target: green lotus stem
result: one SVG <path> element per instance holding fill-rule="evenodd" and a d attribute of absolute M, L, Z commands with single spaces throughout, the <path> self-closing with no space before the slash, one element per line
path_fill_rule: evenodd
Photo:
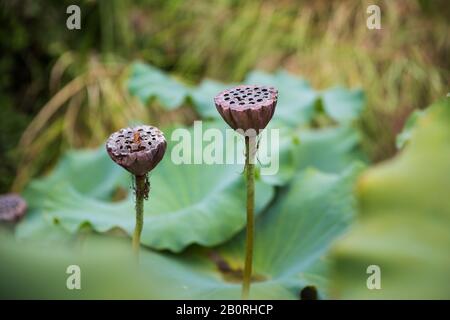
<path fill-rule="evenodd" d="M 132 238 L 132 247 L 137 259 L 139 259 L 140 239 L 143 226 L 143 214 L 144 200 L 148 199 L 149 190 L 148 173 L 155 168 L 164 156 L 167 147 L 167 143 L 163 134 L 158 128 L 148 125 L 142 125 L 131 128 L 123 128 L 111 134 L 106 143 L 106 149 L 111 159 L 116 163 L 128 171 L 133 174 L 135 184 L 134 188 L 136 197 L 135 210 L 136 208 L 136 220 L 135 229 Z"/>
<path fill-rule="evenodd" d="M 255 137 L 245 137 L 246 151 L 246 159 L 245 166 L 247 185 L 247 214 L 246 237 L 245 261 L 243 278 L 242 295 L 242 299 L 248 299 L 249 295 L 252 272 L 253 249 L 254 233 L 254 161 Z"/>
<path fill-rule="evenodd" d="M 136 197 L 136 222 L 132 240 L 132 246 L 135 254 L 139 259 L 140 240 L 141 234 L 143 227 L 143 216 L 144 200 L 146 196 L 146 192 L 149 192 L 146 183 L 147 176 L 139 176 L 135 175 L 136 191 L 135 190 Z"/>

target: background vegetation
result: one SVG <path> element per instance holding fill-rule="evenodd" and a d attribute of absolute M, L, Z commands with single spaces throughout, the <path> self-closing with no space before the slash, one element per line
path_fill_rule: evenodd
<path fill-rule="evenodd" d="M 175 165 L 171 158 L 173 128 L 192 130 L 193 121 L 199 119 L 205 128 L 227 129 L 213 106 L 213 96 L 234 83 L 273 85 L 279 89 L 279 101 L 269 128 L 280 129 L 280 170 L 273 176 L 259 174 L 263 161 L 258 162 L 256 174 L 256 233 L 251 297 L 265 299 L 332 298 L 449 298 L 450 201 L 446 198 L 450 185 L 450 100 L 447 96 L 449 76 L 448 6 L 445 1 L 375 1 L 382 9 L 382 30 L 366 29 L 367 7 L 374 1 L 305 1 L 93 0 L 77 1 L 82 13 L 82 30 L 66 29 L 66 7 L 74 1 L 1 1 L 0 57 L 0 192 L 18 191 L 28 204 L 27 214 L 17 225 L 0 224 L 0 298 L 79 298 L 234 299 L 239 297 L 244 263 L 245 187 L 241 165 Z M 110 132 L 136 123 L 148 123 L 162 128 L 169 142 L 166 156 L 150 176 L 152 191 L 145 206 L 139 265 L 130 255 L 129 236 L 133 229 L 134 197 L 129 174 L 110 160 L 103 145 Z M 83 290 L 66 290 L 67 264 L 79 264 L 83 271 Z M 382 290 L 368 290 L 366 267 L 373 264 L 381 266 Z M 261 161 L 272 142 L 261 136 L 258 157 Z M 225 142 L 222 152 L 234 151 L 234 140 Z M 195 144 L 190 154 L 204 153 L 203 146 Z M 238 138 L 238 157 L 244 154 Z"/>
<path fill-rule="evenodd" d="M 305 77 L 318 89 L 340 84 L 352 87 L 362 87 L 366 90 L 367 105 L 359 125 L 364 130 L 363 146 L 373 161 L 384 160 L 396 153 L 395 139 L 410 111 L 424 107 L 445 94 L 448 86 L 449 52 L 448 24 L 449 8 L 445 1 L 375 1 L 382 9 L 382 30 L 368 30 L 365 26 L 367 6 L 374 1 L 233 1 L 123 0 L 78 1 L 82 11 L 82 30 L 69 32 L 65 26 L 65 8 L 74 1 L 8 1 L 2 1 L 0 8 L 0 50 L 2 54 L 0 62 L 0 116 L 1 144 L 0 191 L 20 190 L 31 177 L 48 169 L 62 151 L 70 147 L 96 146 L 101 143 L 108 132 L 126 124 L 132 119 L 148 120 L 155 123 L 176 119 L 187 124 L 196 117 L 189 107 L 160 117 L 157 105 L 148 110 L 129 96 L 123 81 L 129 73 L 129 64 L 137 58 L 152 64 L 193 85 L 206 77 L 226 82 L 241 81 L 249 71 L 256 68 L 271 71 L 281 67 Z M 19 145 L 20 136 L 31 122 Z"/>

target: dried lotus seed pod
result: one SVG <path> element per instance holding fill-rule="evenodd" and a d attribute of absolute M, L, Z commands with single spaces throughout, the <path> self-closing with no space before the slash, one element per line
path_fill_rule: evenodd
<path fill-rule="evenodd" d="M 254 85 L 241 85 L 236 87 L 226 90 L 218 94 L 214 99 L 217 110 L 230 127 L 236 130 L 242 129 L 244 131 L 252 129 L 259 133 L 259 131 L 265 128 L 272 117 L 274 113 L 278 98 L 278 91 L 274 87 Z"/>
<path fill-rule="evenodd" d="M 27 205 L 24 199 L 18 195 L 10 193 L 10 194 L 0 195 L 0 222 L 4 221 L 5 222 L 16 222 L 22 218 L 25 214 L 27 209 Z"/>
<path fill-rule="evenodd" d="M 112 134 L 107 140 L 106 147 L 108 153 L 112 160 L 136 176 L 144 176 L 156 166 L 162 159 L 165 153 L 167 145 L 164 135 L 158 128 L 146 125 L 142 125 L 132 128 L 124 128 Z"/>

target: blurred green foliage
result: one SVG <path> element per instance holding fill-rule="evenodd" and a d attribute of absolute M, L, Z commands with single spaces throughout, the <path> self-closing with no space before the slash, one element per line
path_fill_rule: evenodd
<path fill-rule="evenodd" d="M 239 210 L 245 206 L 245 185 L 241 176 L 242 166 L 237 163 L 233 165 L 175 165 L 170 157 L 175 144 L 172 140 L 171 130 L 165 130 L 169 143 L 168 155 L 152 176 L 152 184 L 159 185 L 152 194 L 153 200 L 145 211 L 146 222 L 142 238 L 143 243 L 155 248 L 179 251 L 192 243 L 212 246 L 222 242 L 244 226 L 244 217 Z M 304 80 L 281 71 L 274 75 L 258 72 L 250 73 L 254 83 L 276 83 L 281 94 L 286 93 L 286 98 L 281 99 L 270 128 L 282 129 L 280 172 L 273 176 L 261 176 L 262 181 L 270 185 L 286 185 L 297 172 L 311 166 L 327 172 L 340 172 L 354 161 L 362 159 L 357 152 L 361 142 L 354 125 L 348 118 L 339 126 L 331 119 L 338 114 L 349 115 L 348 111 L 342 110 L 341 106 L 354 96 L 352 91 L 341 88 L 329 90 L 334 98 L 321 102 L 321 93 L 314 91 Z M 102 146 L 99 150 L 67 154 L 62 160 L 52 174 L 31 183 L 25 191 L 25 195 L 32 209 L 37 209 L 69 230 L 76 232 L 81 226 L 88 224 L 95 230 L 103 232 L 118 226 L 130 234 L 133 228 L 133 197 L 130 193 L 124 201 L 108 204 L 97 201 L 111 200 L 116 189 L 127 190 L 130 183 L 128 175 L 110 160 Z M 164 109 L 179 108 L 191 95 L 194 109 L 204 110 L 208 99 L 209 110 L 216 110 L 210 92 L 204 92 L 203 87 L 190 87 L 169 77 L 153 67 L 138 63 L 132 68 L 128 89 L 145 103 L 151 98 L 158 101 Z M 232 139 L 224 145 L 223 155 L 231 151 L 243 165 L 242 138 L 235 132 Z M 257 183 L 257 210 L 262 211 L 272 198 L 272 188 L 263 183 Z M 352 102 L 354 122 L 365 105 L 359 93 Z M 225 134 L 226 125 L 215 118 L 202 124 L 203 129 L 218 128 Z M 259 142 L 260 154 L 266 154 L 272 142 L 264 136 Z M 189 151 L 191 161 L 196 154 L 203 156 L 203 145 L 193 144 L 193 149 Z M 314 124 L 317 118 L 327 118 L 332 128 L 318 127 Z M 175 88 L 179 97 L 176 104 L 168 98 L 171 91 L 167 88 Z M 22 236 L 28 236 L 24 230 L 39 231 L 29 227 L 26 222 L 18 229 Z M 290 118 L 281 116 L 287 114 L 286 109 L 297 111 Z M 326 108 L 316 109 L 316 104 L 324 104 Z M 302 105 L 304 96 L 311 101 Z M 234 140 L 240 142 L 235 150 Z M 196 224 L 195 232 L 189 228 Z M 215 224 L 215 217 L 221 217 Z"/>
<path fill-rule="evenodd" d="M 335 296 L 347 299 L 450 299 L 450 254 L 450 203 L 447 196 L 450 185 L 450 103 L 448 98 L 432 105 L 423 116 L 418 119 L 414 127 L 411 138 L 401 154 L 390 161 L 370 169 L 359 178 L 357 193 L 361 215 L 358 223 L 345 238 L 337 244 L 334 254 L 336 262 L 336 273 L 333 277 Z M 381 268 L 381 290 L 369 290 L 366 286 L 366 267 L 375 264 Z"/>
<path fill-rule="evenodd" d="M 3 241 L 0 246 L 2 265 L 0 269 L 0 294 L 12 298 L 97 298 L 210 299 L 239 299 L 241 288 L 245 234 L 239 233 L 227 243 L 211 248 L 192 247 L 177 255 L 150 250 L 144 246 L 141 250 L 139 268 L 134 263 L 134 258 L 122 247 L 115 245 L 117 241 L 105 236 L 101 246 L 89 240 L 90 236 L 85 229 L 72 237 L 63 229 L 68 225 L 62 221 L 47 216 L 48 221 L 38 225 L 39 233 L 21 234 L 21 244 Z M 334 239 L 346 230 L 354 215 L 352 188 L 353 182 L 361 167 L 352 166 L 340 174 L 325 174 L 312 169 L 300 172 L 293 178 L 292 183 L 279 194 L 277 199 L 257 221 L 255 245 L 254 282 L 251 293 L 251 299 L 298 299 L 302 288 L 308 285 L 316 285 L 322 298 L 327 296 L 327 279 L 326 264 L 321 259 Z M 170 233 L 171 241 L 184 237 L 186 232 L 198 236 L 209 235 L 218 228 L 226 231 L 230 223 L 236 224 L 237 220 L 228 220 L 219 213 L 211 211 L 212 215 L 202 223 L 191 214 L 192 220 L 189 224 L 174 224 Z M 80 265 L 82 272 L 82 290 L 78 292 L 65 289 L 64 271 L 69 264 Z M 238 201 L 228 198 L 227 207 L 244 216 L 245 207 L 237 208 Z M 33 212 L 27 219 L 32 219 L 39 215 L 55 215 L 53 211 L 45 210 Z M 64 197 L 67 207 L 71 208 L 70 201 L 79 201 L 71 194 L 58 195 Z M 161 215 L 161 220 L 172 221 L 171 213 Z M 158 201 L 155 194 L 148 203 L 150 207 Z M 116 218 L 112 215 L 102 217 L 114 223 Z M 30 228 L 30 222 L 23 222 L 20 228 Z M 96 219 L 96 212 L 90 212 L 89 219 Z M 51 206 L 52 200 L 49 194 L 45 201 Z M 201 225 L 208 225 L 212 228 L 202 230 Z M 117 284 L 124 286 L 111 292 Z M 155 179 L 154 190 L 162 186 L 157 184 Z M 47 253 L 37 255 L 42 249 Z M 16 290 L 7 292 L 10 286 Z M 214 220 L 219 223 L 216 229 Z M 133 220 L 130 212 L 129 221 Z M 48 238 L 53 233 L 53 239 Z"/>
<path fill-rule="evenodd" d="M 447 298 L 449 294 L 448 277 L 448 247 L 449 203 L 441 198 L 448 188 L 450 169 L 448 165 L 450 109 L 448 99 L 435 104 L 417 121 L 407 145 L 396 158 L 362 172 L 361 166 L 350 163 L 333 173 L 317 171 L 327 161 L 331 167 L 337 157 L 311 157 L 307 168 L 297 168 L 285 163 L 295 173 L 277 187 L 275 197 L 258 216 L 255 246 L 255 272 L 251 294 L 254 299 L 298 299 L 302 288 L 313 285 L 318 288 L 320 297 L 405 299 L 412 298 Z M 227 212 L 212 215 L 204 221 L 195 217 L 199 211 L 194 208 L 209 202 L 211 195 L 198 185 L 207 181 L 207 190 L 214 190 L 224 182 L 208 178 L 208 166 L 200 165 L 197 171 L 187 164 L 176 170 L 156 170 L 152 176 L 152 194 L 146 206 L 152 208 L 172 207 L 174 201 L 166 199 L 179 193 L 185 186 L 177 177 L 184 176 L 190 186 L 183 193 L 199 196 L 180 205 L 189 222 L 171 217 L 172 213 L 166 212 L 158 217 L 157 228 L 172 220 L 170 230 L 154 228 L 151 214 L 148 210 L 144 233 L 151 233 L 162 242 L 148 241 L 144 236 L 140 267 L 133 266 L 133 260 L 119 240 L 123 235 L 116 227 L 129 232 L 127 225 L 132 221 L 132 205 L 125 205 L 116 213 L 115 186 L 126 186 L 126 172 L 110 162 L 103 148 L 97 151 L 75 151 L 64 158 L 53 174 L 44 179 L 33 182 L 25 194 L 31 209 L 24 221 L 19 224 L 15 234 L 22 242 L 2 241 L 0 247 L 2 258 L 0 292 L 4 297 L 9 287 L 17 288 L 7 297 L 24 298 L 75 298 L 234 299 L 239 297 L 243 263 L 244 233 L 238 232 L 243 226 L 238 220 L 226 218 Z M 61 274 L 70 263 L 82 266 L 85 286 L 81 292 L 67 290 L 60 285 L 66 280 Z M 382 290 L 368 290 L 366 267 L 373 264 L 381 266 Z M 334 271 L 330 277 L 330 257 L 326 258 L 327 251 L 352 224 L 357 207 L 362 211 L 358 221 L 335 247 L 331 258 Z M 226 197 L 226 208 L 244 215 L 244 206 L 238 198 Z M 321 144 L 321 138 L 303 143 L 290 143 L 284 146 L 293 151 Z M 219 198 L 227 194 L 215 193 L 216 201 L 207 206 L 211 213 L 221 212 Z M 218 245 L 211 233 L 220 234 L 224 231 L 234 237 L 224 236 Z M 233 184 L 229 189 L 243 195 L 241 184 Z M 92 228 L 105 234 L 102 238 L 92 239 Z M 147 248 L 184 251 L 176 255 Z M 200 247 L 187 240 L 191 235 L 208 241 L 195 241 Z M 231 179 L 239 178 L 239 172 L 232 170 L 226 174 Z M 323 129 L 316 129 L 309 134 L 321 137 Z M 171 192 L 166 192 L 165 183 L 169 176 Z M 353 194 L 355 178 L 357 182 L 357 200 Z M 237 227 L 232 234 L 228 233 L 231 223 Z M 220 128 L 220 124 L 212 120 L 209 125 Z M 173 241 L 185 244 L 177 247 L 172 245 Z M 43 249 L 47 254 L 35 256 Z M 258 196 L 266 197 L 260 188 Z"/>
<path fill-rule="evenodd" d="M 382 11 L 382 30 L 376 31 L 365 29 L 366 9 L 371 1 L 314 1 L 245 1 L 225 0 L 216 2 L 191 0 L 186 1 L 170 0 L 81 0 L 77 2 L 82 11 L 82 31 L 70 31 L 65 28 L 66 8 L 72 1 L 19 1 L 5 0 L 0 6 L 0 45 L 2 56 L 0 63 L 0 100 L 2 104 L 2 116 L 14 125 L 0 127 L 1 135 L 8 138 L 8 144 L 2 144 L 1 161 L 8 169 L 2 174 L 1 191 L 9 190 L 16 168 L 21 167 L 13 189 L 20 190 L 29 178 L 48 169 L 65 149 L 99 144 L 103 134 L 124 124 L 133 116 L 159 124 L 160 112 L 126 112 L 133 104 L 126 98 L 120 70 L 137 57 L 192 84 L 206 77 L 224 82 L 241 81 L 250 70 L 259 69 L 271 72 L 283 68 L 306 77 L 316 89 L 338 85 L 366 88 L 368 106 L 361 120 L 364 147 L 373 161 L 381 160 L 396 154 L 395 138 L 411 110 L 422 108 L 445 93 L 448 80 L 448 7 L 445 0 L 431 1 L 378 1 Z M 53 101 L 54 112 L 44 120 L 41 129 L 28 131 L 28 138 L 32 143 L 15 148 L 20 134 L 41 108 L 55 97 L 60 98 Z M 40 152 L 49 139 L 56 139 L 58 148 L 49 153 Z M 82 89 L 74 90 L 74 85 L 65 87 L 80 76 Z M 181 112 L 177 119 L 192 120 L 192 114 Z M 89 121 L 91 112 L 101 119 L 97 125 Z M 109 72 L 95 78 L 101 67 Z M 117 112 L 100 112 L 109 109 L 112 104 Z"/>
<path fill-rule="evenodd" d="M 1 240 L 0 291 L 1 297 L 44 298 L 238 298 L 242 271 L 244 213 L 242 180 L 239 167 L 174 166 L 167 158 L 152 176 L 152 194 L 146 206 L 141 268 L 137 271 L 126 248 L 115 241 L 131 232 L 133 204 L 127 174 L 109 160 L 104 149 L 71 152 L 58 161 L 67 149 L 100 146 L 111 131 L 138 121 L 171 128 L 177 123 L 188 128 L 194 119 L 206 120 L 208 125 L 222 129 L 211 97 L 232 83 L 247 82 L 275 85 L 280 89 L 280 102 L 270 127 L 281 129 L 280 171 L 274 176 L 259 176 L 257 230 L 253 298 L 298 298 L 302 287 L 315 285 L 321 297 L 329 296 L 328 248 L 349 228 L 356 212 L 353 184 L 362 167 L 354 162 L 379 161 L 397 154 L 396 139 L 410 113 L 446 94 L 449 71 L 448 7 L 445 1 L 381 1 L 382 30 L 375 31 L 365 28 L 366 8 L 372 1 L 313 2 L 160 0 L 87 0 L 79 2 L 82 12 L 82 32 L 65 29 L 65 9 L 72 1 L 2 1 L 1 8 L 0 48 L 2 52 L 0 86 L 0 192 L 10 189 L 23 190 L 31 209 L 14 232 L 21 241 Z M 442 192 L 448 189 L 448 146 L 449 100 L 442 101 L 421 116 L 412 116 L 397 141 L 402 153 L 391 161 L 362 173 L 357 192 L 362 219 L 338 245 L 334 256 L 337 269 L 331 296 L 361 298 L 448 297 L 448 202 Z M 64 286 L 68 261 L 82 265 L 90 286 L 81 292 L 69 292 Z M 369 292 L 365 286 L 367 264 L 377 264 L 381 264 L 384 279 L 389 281 L 385 291 Z M 31 178 L 50 170 L 58 163 L 51 174 L 28 183 Z M 261 151 L 270 142 L 262 140 Z M 309 82 L 294 74 L 302 74 Z"/>
<path fill-rule="evenodd" d="M 258 164 L 256 191 L 256 208 L 258 215 L 255 255 L 255 281 L 252 298 L 298 298 L 303 286 L 316 285 L 322 298 L 327 296 L 327 269 L 323 257 L 331 243 L 347 229 L 354 215 L 353 183 L 362 166 L 354 163 L 361 161 L 361 141 L 355 122 L 364 109 L 363 93 L 344 88 L 316 91 L 304 80 L 280 70 L 274 75 L 261 72 L 249 73 L 255 83 L 275 82 L 281 93 L 286 92 L 286 98 L 281 101 L 270 127 L 280 130 L 280 171 L 273 176 L 260 175 Z M 245 185 L 242 174 L 243 166 L 243 138 L 236 132 L 223 146 L 223 155 L 233 150 L 236 157 L 235 164 L 216 164 L 174 165 L 171 153 L 176 144 L 170 128 L 165 130 L 169 146 L 166 156 L 150 177 L 151 195 L 145 206 L 143 231 L 141 241 L 143 245 L 142 265 L 146 279 L 143 284 L 152 279 L 152 285 L 140 288 L 142 297 L 165 298 L 239 298 L 242 276 L 244 239 L 241 231 L 245 225 Z M 24 220 L 17 226 L 16 235 L 22 242 L 45 243 L 50 246 L 60 245 L 87 236 L 93 232 L 119 236 L 130 235 L 133 229 L 134 213 L 133 193 L 129 191 L 130 177 L 125 171 L 110 160 L 103 146 L 96 150 L 72 151 L 62 158 L 52 173 L 29 183 L 23 194 L 29 205 L 29 212 Z M 224 131 L 227 127 L 225 123 L 205 112 L 207 100 L 210 110 L 216 110 L 209 90 L 205 91 L 203 86 L 188 86 L 152 67 L 139 63 L 131 70 L 128 89 L 145 102 L 156 101 L 162 109 L 178 110 L 187 100 L 198 113 L 207 115 L 202 124 L 203 130 L 214 128 Z M 274 141 L 262 137 L 259 141 L 259 151 L 264 155 Z M 191 159 L 204 152 L 205 142 L 188 150 Z M 167 98 L 170 87 L 179 89 L 177 104 Z M 180 253 L 176 256 L 153 252 L 149 248 Z M 13 266 L 18 257 L 9 254 L 9 267 Z M 61 259 L 54 255 L 48 261 L 60 265 Z M 285 107 L 295 111 L 294 116 L 286 117 Z M 99 283 L 95 293 L 100 295 L 104 285 Z M 8 271 L 7 276 L 20 277 L 20 273 Z M 85 297 L 98 297 L 88 290 Z M 351 106 L 350 111 L 341 107 L 347 103 Z M 308 97 L 309 103 L 303 104 L 303 97 Z M 138 282 L 133 274 L 131 283 Z M 187 127 L 188 132 L 193 133 L 192 127 Z M 125 291 L 120 297 L 129 297 Z M 122 277 L 120 272 L 111 276 Z"/>
<path fill-rule="evenodd" d="M 144 213 L 144 228 L 142 236 L 142 243 L 157 249 L 166 249 L 177 252 L 194 243 L 210 246 L 218 244 L 229 238 L 245 225 L 245 217 L 241 211 L 246 205 L 244 178 L 239 174 L 243 167 L 236 165 L 175 165 L 171 158 L 171 147 L 166 156 L 151 177 L 152 192 Z M 119 227 L 131 235 L 134 228 L 134 194 L 128 191 L 131 184 L 130 175 L 110 160 L 103 145 L 98 151 L 74 152 L 66 156 L 53 174 L 40 181 L 33 182 L 23 193 L 32 209 L 38 209 L 47 216 L 57 220 L 59 224 L 72 232 L 76 232 L 81 226 L 90 225 L 95 231 L 103 232 Z M 273 189 L 268 185 L 256 183 L 256 209 L 258 214 L 266 207 L 273 195 Z M 117 189 L 127 195 L 125 199 L 115 202 L 110 202 Z M 30 235 L 25 231 L 20 232 L 22 237 L 32 236 L 35 230 Z M 195 149 L 190 152 L 202 154 L 203 149 Z M 23 228 L 30 230 L 26 224 Z"/>

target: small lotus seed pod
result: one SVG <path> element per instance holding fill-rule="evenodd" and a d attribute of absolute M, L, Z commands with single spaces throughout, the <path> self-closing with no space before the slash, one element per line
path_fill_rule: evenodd
<path fill-rule="evenodd" d="M 162 159 L 165 153 L 167 144 L 164 135 L 158 128 L 152 126 L 143 125 L 132 128 L 124 128 L 112 134 L 107 140 L 106 147 L 108 153 L 112 160 L 136 176 L 144 176 L 156 166 Z"/>
<path fill-rule="evenodd" d="M 226 90 L 218 94 L 214 99 L 216 107 L 218 111 L 231 128 L 235 130 L 241 129 L 245 131 L 252 129 L 259 133 L 259 131 L 265 128 L 273 116 L 277 102 L 278 96 L 278 91 L 274 87 L 253 85 L 242 85 Z"/>
<path fill-rule="evenodd" d="M 4 195 L 0 195 L 0 221 L 7 222 L 16 222 L 22 218 L 25 214 L 27 209 L 27 205 L 24 199 L 19 196 L 20 195 L 14 194 L 6 194 Z"/>

